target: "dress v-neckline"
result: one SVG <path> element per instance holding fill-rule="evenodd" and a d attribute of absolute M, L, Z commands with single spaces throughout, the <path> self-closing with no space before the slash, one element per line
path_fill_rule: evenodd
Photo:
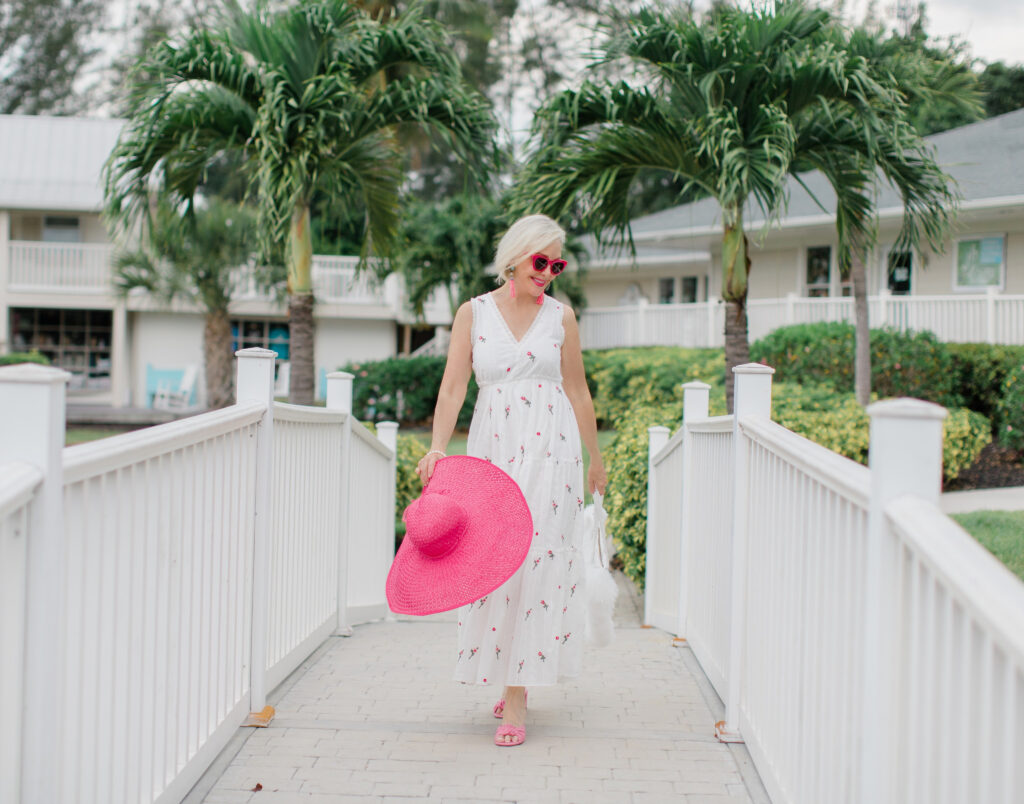
<path fill-rule="evenodd" d="M 492 292 L 487 294 L 494 307 L 496 313 L 510 339 L 518 346 L 523 344 L 529 336 L 543 313 L 545 304 L 541 304 L 539 309 L 535 315 L 529 326 L 521 338 L 517 339 L 511 329 Z"/>

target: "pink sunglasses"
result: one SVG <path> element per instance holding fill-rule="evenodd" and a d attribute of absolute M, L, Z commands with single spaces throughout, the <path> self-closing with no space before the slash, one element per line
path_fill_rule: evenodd
<path fill-rule="evenodd" d="M 542 254 L 532 254 L 530 256 L 532 261 L 533 269 L 539 273 L 541 273 L 546 269 L 550 268 L 552 276 L 558 276 L 567 266 L 567 261 L 562 259 L 551 260 Z"/>

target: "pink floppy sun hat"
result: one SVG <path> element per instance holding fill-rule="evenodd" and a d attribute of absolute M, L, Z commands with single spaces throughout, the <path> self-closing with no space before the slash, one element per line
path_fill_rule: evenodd
<path fill-rule="evenodd" d="M 389 572 L 386 584 L 386 595 L 391 610 L 396 613 L 424 615 L 452 610 L 489 594 L 511 578 L 525 560 L 532 540 L 533 526 L 529 507 L 518 484 L 504 471 L 485 460 L 466 456 L 452 456 L 437 461 L 432 478 L 419 498 L 409 504 L 402 515 L 408 529 Z"/>

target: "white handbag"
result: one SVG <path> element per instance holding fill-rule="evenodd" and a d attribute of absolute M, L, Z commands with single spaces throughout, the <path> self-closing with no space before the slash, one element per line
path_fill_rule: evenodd
<path fill-rule="evenodd" d="M 609 570 L 609 560 L 611 549 L 611 540 L 607 536 L 605 526 L 607 515 L 603 507 L 603 496 L 596 492 L 592 495 L 595 503 L 584 511 L 584 544 L 586 613 L 585 642 L 596 647 L 604 647 L 611 642 L 613 634 L 613 615 L 618 588 Z"/>

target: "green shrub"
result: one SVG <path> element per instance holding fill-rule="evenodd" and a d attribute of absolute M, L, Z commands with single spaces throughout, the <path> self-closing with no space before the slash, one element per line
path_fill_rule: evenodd
<path fill-rule="evenodd" d="M 0 356 L 0 366 L 27 363 L 34 363 L 44 365 L 50 365 L 50 360 L 36 350 L 26 353 L 22 353 L 14 352 Z"/>
<path fill-rule="evenodd" d="M 881 398 L 906 396 L 925 399 L 950 407 L 958 407 L 961 403 L 956 390 L 952 359 L 949 349 L 930 332 L 905 333 L 889 329 L 871 330 L 872 389 Z M 854 326 L 844 323 L 817 323 L 779 328 L 751 346 L 751 359 L 775 367 L 777 382 L 830 383 L 840 392 L 852 392 L 854 388 Z"/>
<path fill-rule="evenodd" d="M 383 360 L 348 364 L 340 369 L 355 374 L 353 392 L 353 409 L 358 418 L 373 421 L 397 421 L 404 426 L 421 425 L 431 421 L 446 363 L 444 356 L 425 356 L 410 358 L 395 357 Z M 464 403 L 458 418 L 458 427 L 468 427 L 478 390 L 475 380 L 471 378 Z"/>
<path fill-rule="evenodd" d="M 960 398 L 960 404 L 992 419 L 993 429 L 997 433 L 1000 425 L 998 410 L 1003 385 L 1009 373 L 1016 367 L 1024 364 L 1024 347 L 973 343 L 963 344 L 951 343 L 946 345 L 951 355 L 954 387 Z"/>
<path fill-rule="evenodd" d="M 672 404 L 680 405 L 682 398 L 681 384 L 693 380 L 702 380 L 724 387 L 724 351 L 720 349 L 686 349 L 675 347 L 647 347 L 641 348 L 607 350 L 585 354 L 584 363 L 595 404 L 595 411 L 600 427 L 613 427 L 626 411 L 637 405 L 654 407 Z"/>
<path fill-rule="evenodd" d="M 608 476 L 608 490 L 604 503 L 608 516 L 607 529 L 614 539 L 624 572 L 642 589 L 644 585 L 646 537 L 646 511 L 648 467 L 648 426 L 662 425 L 677 429 L 681 418 L 677 407 L 673 404 L 660 406 L 638 406 L 629 410 L 627 415 L 620 419 L 618 432 L 604 455 Z"/>
<path fill-rule="evenodd" d="M 982 449 L 992 441 L 992 428 L 990 420 L 981 414 L 966 408 L 951 409 L 948 416 L 944 421 L 943 446 L 943 474 L 946 481 L 955 478 L 976 460 Z"/>
<path fill-rule="evenodd" d="M 997 409 L 997 414 L 999 422 L 998 430 L 999 440 L 1003 445 L 1016 450 L 1024 450 L 1024 364 L 1018 364 L 1016 368 L 1008 372 L 1001 389 L 1001 394 Z"/>
<path fill-rule="evenodd" d="M 840 394 L 826 384 L 802 386 L 792 383 L 773 383 L 772 419 L 784 427 L 841 455 L 861 463 L 866 463 L 869 443 L 869 418 L 852 394 Z"/>

